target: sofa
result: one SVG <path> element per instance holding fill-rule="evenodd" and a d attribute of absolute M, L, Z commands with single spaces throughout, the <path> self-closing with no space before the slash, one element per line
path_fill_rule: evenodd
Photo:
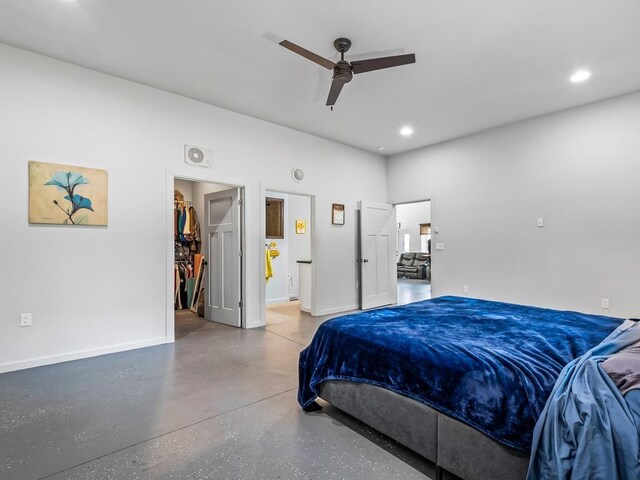
<path fill-rule="evenodd" d="M 401 254 L 397 266 L 397 276 L 400 277 L 416 279 L 430 279 L 430 255 L 422 252 L 407 252 Z"/>

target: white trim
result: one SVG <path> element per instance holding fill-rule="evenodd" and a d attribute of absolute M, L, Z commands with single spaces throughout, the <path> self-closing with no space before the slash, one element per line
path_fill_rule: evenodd
<path fill-rule="evenodd" d="M 266 304 L 285 303 L 287 303 L 291 301 L 289 297 L 281 297 L 283 298 L 279 298 L 266 300 Z"/>
<path fill-rule="evenodd" d="M 358 306 L 354 304 L 355 305 L 350 305 L 339 307 L 326 309 L 318 311 L 314 316 L 318 316 L 329 315 L 339 313 L 356 310 L 360 310 Z"/>
<path fill-rule="evenodd" d="M 30 359 L 4 363 L 0 364 L 0 373 L 4 373 L 14 371 L 41 366 L 82 359 L 103 355 L 159 345 L 169 343 L 165 337 L 158 337 L 150 339 L 134 342 L 93 348 L 67 353 L 38 357 Z"/>

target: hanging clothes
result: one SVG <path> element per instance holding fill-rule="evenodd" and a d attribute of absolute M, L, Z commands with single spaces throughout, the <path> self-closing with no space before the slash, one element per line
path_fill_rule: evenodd
<path fill-rule="evenodd" d="M 186 220 L 186 209 L 183 205 L 179 210 L 178 228 L 179 238 L 180 241 L 185 241 L 184 233 L 184 229 Z"/>
<path fill-rule="evenodd" d="M 190 227 L 191 237 L 190 249 L 192 253 L 196 253 L 200 252 L 201 244 L 201 237 L 200 226 L 197 215 L 196 210 L 192 207 L 190 207 L 189 212 Z"/>
<path fill-rule="evenodd" d="M 174 240 L 179 240 L 178 224 L 179 214 L 179 208 L 176 206 L 174 209 Z"/>
<path fill-rule="evenodd" d="M 191 224 L 190 213 L 191 207 L 187 208 L 188 207 L 184 207 L 184 212 L 185 218 L 183 230 L 183 236 L 184 234 L 186 240 L 190 240 L 191 233 Z"/>
<path fill-rule="evenodd" d="M 180 278 L 179 267 L 176 263 L 174 267 L 175 272 L 174 281 L 174 299 L 175 309 L 182 309 L 181 299 L 180 294 Z"/>

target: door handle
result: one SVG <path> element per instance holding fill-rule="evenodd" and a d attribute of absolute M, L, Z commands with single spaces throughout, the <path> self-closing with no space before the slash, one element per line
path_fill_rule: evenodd
<path fill-rule="evenodd" d="M 368 259 L 363 259 L 363 261 L 362 259 L 363 263 L 367 263 L 368 261 Z"/>

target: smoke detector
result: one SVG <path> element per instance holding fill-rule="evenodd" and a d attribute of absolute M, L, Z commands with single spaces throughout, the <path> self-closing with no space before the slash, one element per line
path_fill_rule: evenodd
<path fill-rule="evenodd" d="M 292 176 L 293 180 L 299 183 L 300 182 L 304 179 L 304 172 L 302 169 L 298 168 L 294 168 L 291 173 L 292 173 Z"/>
<path fill-rule="evenodd" d="M 185 155 L 184 160 L 187 165 L 197 166 L 204 167 L 211 167 L 212 161 L 212 150 L 204 148 L 190 145 L 185 145 Z"/>

